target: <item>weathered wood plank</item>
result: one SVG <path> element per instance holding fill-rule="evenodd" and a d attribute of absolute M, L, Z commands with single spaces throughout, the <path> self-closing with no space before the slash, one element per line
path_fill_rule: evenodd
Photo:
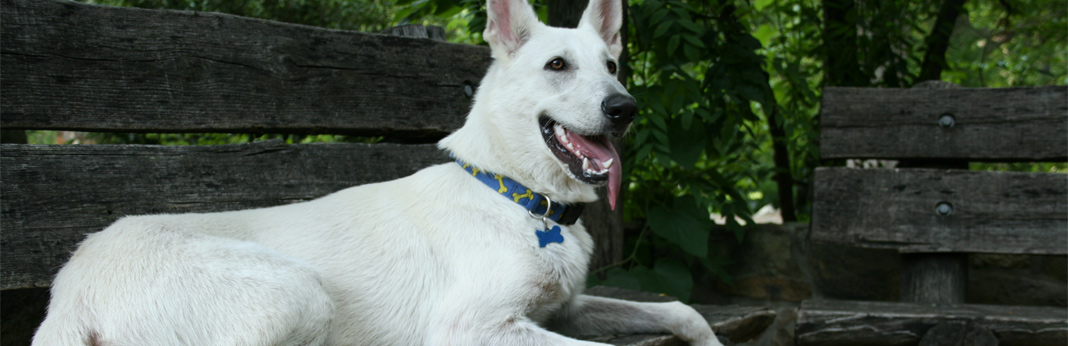
<path fill-rule="evenodd" d="M 965 303 L 966 294 L 968 261 L 966 254 L 958 253 L 927 253 L 923 254 L 906 254 L 902 256 L 900 292 L 900 300 L 905 302 L 924 303 L 939 303 L 960 304 Z"/>
<path fill-rule="evenodd" d="M 799 313 L 796 329 L 796 340 L 799 345 L 883 345 L 887 346 L 916 345 L 928 330 L 942 322 L 961 322 L 972 323 L 990 330 L 1000 341 L 1000 345 L 1062 346 L 1068 343 L 1068 312 L 1062 307 L 1038 307 L 981 305 L 967 304 L 957 305 L 819 300 L 811 300 L 803 303 Z"/>
<path fill-rule="evenodd" d="M 864 170 L 822 167 L 816 170 L 814 181 L 814 199 L 811 237 L 815 241 L 848 243 L 863 247 L 899 249 L 904 252 L 980 252 L 1034 254 L 1066 254 L 1068 241 L 1068 176 L 1060 174 L 994 172 L 919 169 Z M 946 203 L 941 209 L 949 215 L 940 215 L 939 208 L 940 203 Z"/>
<path fill-rule="evenodd" d="M 0 145 L 0 178 L 4 183 L 0 212 L 3 230 L 0 234 L 1 289 L 49 285 L 52 276 L 85 234 L 98 231 L 123 215 L 222 211 L 278 205 L 313 199 L 347 187 L 406 176 L 424 167 L 450 159 L 432 145 L 358 144 L 316 144 L 286 145 L 278 140 L 238 145 L 202 146 L 93 145 L 79 146 Z"/>
<path fill-rule="evenodd" d="M 828 87 L 824 90 L 821 117 L 820 154 L 823 159 L 857 158 L 888 159 L 939 160 L 944 159 L 1034 161 L 1068 161 L 1068 86 L 1004 88 L 896 89 Z M 947 114 L 953 116 L 953 126 L 940 126 L 940 118 Z"/>
<path fill-rule="evenodd" d="M 461 126 L 472 100 L 464 91 L 477 85 L 491 60 L 488 48 L 418 39 L 317 28 L 214 13 L 117 8 L 53 0 L 1 0 L 0 5 L 0 86 L 2 90 L 0 125 L 7 129 L 41 129 L 146 132 L 332 133 L 362 135 L 405 133 L 435 138 Z"/>

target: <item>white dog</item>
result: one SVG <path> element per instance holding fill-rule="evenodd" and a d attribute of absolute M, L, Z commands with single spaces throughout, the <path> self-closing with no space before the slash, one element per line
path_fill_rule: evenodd
<path fill-rule="evenodd" d="M 86 239 L 55 279 L 47 316 L 34 338 L 35 345 L 596 345 L 563 335 L 669 332 L 695 345 L 720 345 L 706 321 L 693 309 L 681 303 L 640 303 L 582 295 L 593 242 L 577 218 L 582 203 L 596 200 L 595 186 L 607 183 L 613 201 L 619 190 L 621 164 L 608 136 L 624 134 L 638 109 L 615 76 L 620 52 L 621 1 L 591 0 L 577 29 L 552 28 L 539 23 L 526 0 L 489 0 L 489 23 L 484 33 L 495 60 L 483 80 L 465 125 L 439 143 L 460 162 L 432 166 L 403 179 L 351 188 L 308 202 L 262 209 L 218 213 L 127 217 Z"/>

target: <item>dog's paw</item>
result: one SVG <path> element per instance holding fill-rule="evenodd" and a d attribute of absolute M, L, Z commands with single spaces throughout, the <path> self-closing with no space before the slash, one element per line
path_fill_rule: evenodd
<path fill-rule="evenodd" d="M 673 312 L 671 315 L 674 316 L 673 323 L 669 324 L 669 327 L 675 335 L 695 346 L 722 346 L 722 344 L 712 330 L 710 324 L 691 306 L 678 302 L 667 303 L 671 305 Z"/>
<path fill-rule="evenodd" d="M 699 341 L 691 343 L 692 346 L 735 346 L 726 336 L 715 335 L 711 338 L 703 341 Z"/>

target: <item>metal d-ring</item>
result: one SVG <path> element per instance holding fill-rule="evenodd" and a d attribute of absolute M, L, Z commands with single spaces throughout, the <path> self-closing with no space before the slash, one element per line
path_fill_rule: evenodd
<path fill-rule="evenodd" d="M 535 215 L 532 209 L 528 209 L 528 213 L 531 217 L 535 218 L 539 218 L 545 221 L 549 216 L 552 212 L 551 208 L 553 203 L 549 197 L 543 194 L 543 198 L 547 201 L 547 210 L 541 215 Z"/>

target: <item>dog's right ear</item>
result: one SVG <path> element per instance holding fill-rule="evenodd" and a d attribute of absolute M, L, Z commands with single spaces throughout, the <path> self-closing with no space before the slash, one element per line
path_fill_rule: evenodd
<path fill-rule="evenodd" d="M 482 36 L 490 45 L 495 58 L 500 59 L 512 56 L 519 47 L 527 41 L 534 26 L 539 23 L 536 15 L 527 0 L 489 0 L 487 4 L 488 10 L 487 24 Z"/>

